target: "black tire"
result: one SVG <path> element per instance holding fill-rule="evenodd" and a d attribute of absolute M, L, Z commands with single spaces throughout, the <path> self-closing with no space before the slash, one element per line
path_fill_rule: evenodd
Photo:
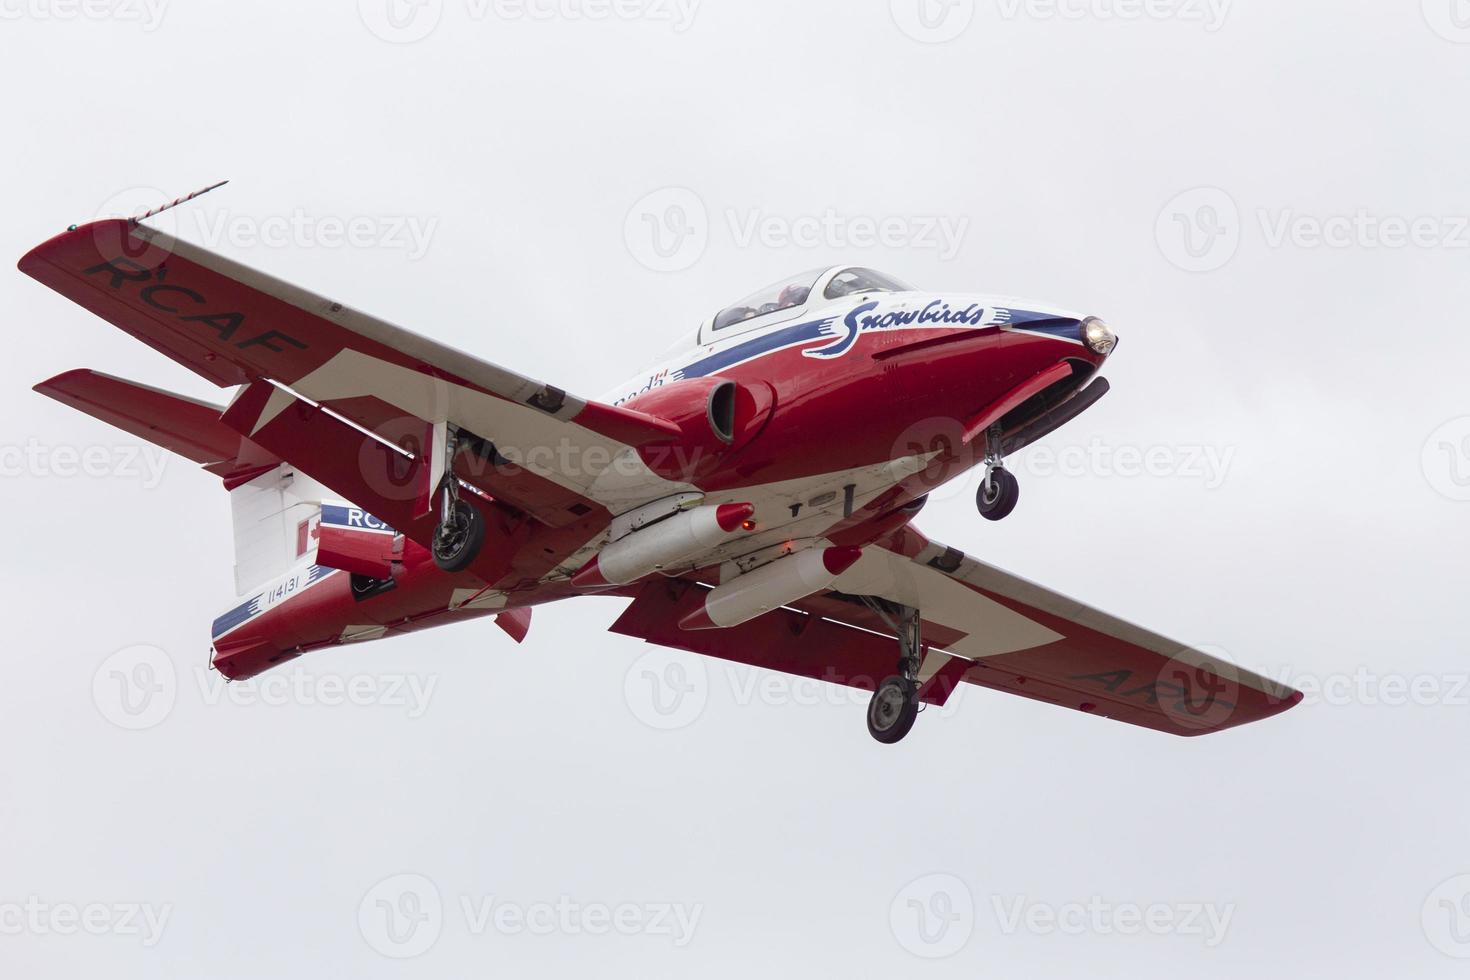
<path fill-rule="evenodd" d="M 913 727 L 918 711 L 918 701 L 914 685 L 903 677 L 895 675 L 887 678 L 876 687 L 868 707 L 867 716 L 868 730 L 874 739 L 883 744 L 893 744 L 904 738 Z"/>
<path fill-rule="evenodd" d="M 1017 478 L 1003 467 L 998 466 L 993 469 L 988 487 L 984 481 L 977 492 L 977 507 L 982 517 L 988 520 L 997 521 L 1006 517 L 1014 510 L 1019 498 L 1019 484 Z"/>
<path fill-rule="evenodd" d="M 477 508 L 463 501 L 455 503 L 448 520 L 441 522 L 436 528 L 431 550 L 436 564 L 443 571 L 453 573 L 464 571 L 478 556 L 486 535 L 485 518 Z"/>

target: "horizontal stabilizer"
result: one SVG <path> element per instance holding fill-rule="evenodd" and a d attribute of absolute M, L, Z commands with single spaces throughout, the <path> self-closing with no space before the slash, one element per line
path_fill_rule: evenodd
<path fill-rule="evenodd" d="M 224 478 L 228 487 L 274 467 L 280 460 L 223 424 L 221 407 L 87 369 L 73 369 L 34 386 L 34 390 L 118 428 L 204 466 L 206 470 Z"/>

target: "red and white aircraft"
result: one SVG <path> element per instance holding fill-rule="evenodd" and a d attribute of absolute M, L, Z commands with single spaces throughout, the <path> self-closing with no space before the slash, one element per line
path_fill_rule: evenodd
<path fill-rule="evenodd" d="M 213 622 L 213 664 L 230 679 L 246 678 L 309 651 L 488 616 L 520 642 L 538 605 L 596 592 L 633 600 L 611 629 L 646 641 L 872 691 L 868 729 L 882 743 L 906 735 L 921 705 L 941 705 L 966 682 L 1178 735 L 1205 734 L 1276 714 L 1301 700 L 1296 691 L 1083 605 L 928 539 L 910 524 L 930 489 L 976 465 L 985 468 L 978 509 L 992 521 L 1012 511 L 1019 487 L 1001 460 L 1083 412 L 1108 390 L 1098 372 L 1117 342 L 1103 321 L 1014 299 L 918 290 L 868 268 L 840 267 L 795 276 L 711 316 L 667 360 L 598 401 L 576 397 L 170 237 L 133 218 L 77 226 L 30 251 L 20 270 L 218 385 L 240 388 L 225 409 L 82 368 L 40 383 L 36 390 L 199 463 L 225 482 L 235 519 L 237 604 Z"/>

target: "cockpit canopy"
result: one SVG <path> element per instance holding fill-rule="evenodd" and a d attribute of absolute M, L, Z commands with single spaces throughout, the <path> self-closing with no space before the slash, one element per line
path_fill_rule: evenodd
<path fill-rule="evenodd" d="M 806 305 L 813 287 L 825 269 L 821 269 L 796 275 L 759 290 L 717 314 L 713 326 L 717 332 L 737 323 L 770 313 Z"/>
<path fill-rule="evenodd" d="M 780 281 L 756 292 L 716 314 L 711 325 L 715 333 L 742 325 L 736 332 L 788 318 L 812 301 L 814 290 L 821 289 L 820 298 L 829 301 L 863 293 L 912 291 L 912 287 L 893 277 L 863 267 L 839 267 L 809 271 Z M 783 311 L 792 311 L 785 317 L 769 316 Z M 747 323 L 760 318 L 762 323 Z"/>

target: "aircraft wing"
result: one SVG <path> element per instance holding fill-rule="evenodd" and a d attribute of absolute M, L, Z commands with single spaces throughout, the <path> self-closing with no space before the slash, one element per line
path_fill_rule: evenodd
<path fill-rule="evenodd" d="M 1277 714 L 1302 700 L 1298 692 L 1208 654 L 1126 622 L 927 539 L 908 527 L 864 549 L 864 557 L 838 578 L 833 589 L 730 629 L 687 632 L 677 629 L 679 619 L 702 600 L 695 582 L 656 582 L 645 586 L 613 630 L 656 643 L 870 690 L 895 670 L 898 647 L 889 623 L 858 596 L 876 597 L 891 605 L 920 608 L 928 648 L 920 674 L 920 700 L 943 705 L 961 681 L 1172 734 L 1190 736 L 1219 731 Z"/>
<path fill-rule="evenodd" d="M 638 448 L 679 439 L 680 431 L 672 422 L 578 398 L 554 386 L 514 373 L 129 220 L 101 220 L 68 231 L 34 248 L 18 264 L 25 273 L 222 387 L 272 382 L 416 454 L 432 425 L 443 422 L 469 431 L 493 446 L 493 462 L 468 479 L 486 492 L 549 525 L 563 527 L 604 509 L 613 513 L 690 488 L 652 472 Z M 488 303 L 482 311 L 488 335 L 511 326 L 496 323 Z M 287 460 L 311 474 L 313 458 Z M 313 454 L 332 453 L 335 447 L 316 445 Z M 377 500 L 354 501 L 376 512 Z"/>

